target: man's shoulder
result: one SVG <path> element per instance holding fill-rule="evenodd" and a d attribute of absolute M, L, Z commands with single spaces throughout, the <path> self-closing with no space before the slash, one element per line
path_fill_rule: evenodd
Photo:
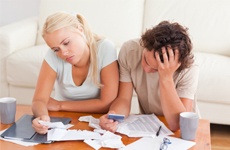
<path fill-rule="evenodd" d="M 131 55 L 132 52 L 135 56 L 137 53 L 137 56 L 140 51 L 141 51 L 142 47 L 140 45 L 139 40 L 141 39 L 132 39 L 130 40 L 129 40 L 125 42 L 124 43 L 121 48 L 120 50 L 120 54 L 121 52 L 123 56 L 124 54 L 128 55 Z"/>
<path fill-rule="evenodd" d="M 140 39 L 138 38 L 134 38 L 136 39 L 127 40 L 129 41 L 124 42 L 123 46 L 130 47 L 130 48 L 134 47 L 135 48 L 139 48 L 140 46 L 140 41 L 139 43 Z"/>
<path fill-rule="evenodd" d="M 142 53 L 143 51 L 143 47 L 140 46 L 139 39 L 131 39 L 133 40 L 126 41 L 123 45 L 119 53 L 119 58 L 118 56 L 119 63 L 121 63 L 125 64 L 131 68 L 135 68 L 139 65 L 140 65 Z"/>
<path fill-rule="evenodd" d="M 189 76 L 193 78 L 194 77 L 199 75 L 199 65 L 195 62 L 193 62 L 189 67 L 184 69 L 179 72 L 178 71 L 178 76 L 180 73 L 180 76 Z"/>

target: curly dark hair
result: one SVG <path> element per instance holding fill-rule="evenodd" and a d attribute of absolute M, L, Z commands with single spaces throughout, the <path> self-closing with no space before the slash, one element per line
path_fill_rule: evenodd
<path fill-rule="evenodd" d="M 166 46 L 166 50 L 169 45 L 173 50 L 174 51 L 176 47 L 179 51 L 179 62 L 181 62 L 181 66 L 179 67 L 177 71 L 180 71 L 191 66 L 191 65 L 194 61 L 194 56 L 191 51 L 192 49 L 192 45 L 191 41 L 187 32 L 188 28 L 182 26 L 178 23 L 171 23 L 167 21 L 162 21 L 156 26 L 151 29 L 148 29 L 141 37 L 140 41 L 140 45 L 150 51 L 154 50 L 154 51 L 159 53 L 161 58 L 162 63 L 163 62 L 163 58 L 161 48 Z"/>

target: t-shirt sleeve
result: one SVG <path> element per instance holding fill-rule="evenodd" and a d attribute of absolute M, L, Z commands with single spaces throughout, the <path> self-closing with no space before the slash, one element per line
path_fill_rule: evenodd
<path fill-rule="evenodd" d="M 58 57 L 52 50 L 48 50 L 48 51 L 45 57 L 45 60 L 54 71 L 57 72 Z"/>
<path fill-rule="evenodd" d="M 195 64 L 196 65 L 192 65 L 190 68 L 186 69 L 182 75 L 181 81 L 179 81 L 176 89 L 179 96 L 179 97 L 184 98 L 188 98 L 193 100 L 195 97 L 197 90 L 198 85 L 199 71 L 199 66 Z"/>
<path fill-rule="evenodd" d="M 110 41 L 106 39 L 107 40 L 105 40 L 100 44 L 98 48 L 99 48 L 98 51 L 99 62 L 99 66 L 101 69 L 107 66 L 113 62 L 117 60 L 117 52 L 114 44 Z"/>
<path fill-rule="evenodd" d="M 120 77 L 120 81 L 123 82 L 132 82 L 130 71 L 130 68 L 128 64 L 128 56 L 127 51 L 129 47 L 127 44 L 128 43 L 124 43 L 121 48 L 119 54 L 118 61 L 119 65 Z"/>

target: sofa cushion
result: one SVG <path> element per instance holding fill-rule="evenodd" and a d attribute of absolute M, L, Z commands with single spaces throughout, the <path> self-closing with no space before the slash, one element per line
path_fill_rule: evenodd
<path fill-rule="evenodd" d="M 230 85 L 230 68 L 229 70 L 230 62 L 230 57 L 221 55 L 211 54 L 200 52 L 195 52 L 195 56 L 196 60 L 199 65 L 200 69 L 199 81 L 198 86 L 198 92 L 197 97 L 199 102 L 200 101 L 212 103 L 230 104 L 230 91 L 229 93 Z"/>
<path fill-rule="evenodd" d="M 20 50 L 17 51 L 13 53 L 7 58 L 6 63 L 6 74 L 8 83 L 11 85 L 26 87 L 35 87 L 40 69 L 41 64 L 46 53 L 48 49 L 49 49 L 47 45 L 43 44 L 45 45 L 40 45 L 33 47 Z"/>
<path fill-rule="evenodd" d="M 203 52 L 220 54 L 230 56 L 230 10 L 229 8 L 230 4 L 229 0 L 212 0 L 153 0 L 146 0 L 145 7 L 144 21 L 143 24 L 145 29 L 157 24 L 163 20 L 175 21 L 189 28 L 189 32 L 191 36 L 192 41 L 194 45 L 194 50 L 197 51 Z"/>
<path fill-rule="evenodd" d="M 132 38 L 139 37 L 142 31 L 142 27 L 144 0 L 57 0 L 48 0 L 50 1 L 45 0 L 41 0 L 39 19 L 39 27 L 40 33 L 44 23 L 47 16 L 57 11 L 61 11 L 76 12 L 81 14 L 85 17 L 92 29 L 95 33 L 106 37 L 113 41 L 119 48 L 123 43 L 125 41 Z M 45 43 L 41 37 L 39 33 L 37 41 L 38 44 Z M 51 6 L 55 5 L 55 7 Z"/>

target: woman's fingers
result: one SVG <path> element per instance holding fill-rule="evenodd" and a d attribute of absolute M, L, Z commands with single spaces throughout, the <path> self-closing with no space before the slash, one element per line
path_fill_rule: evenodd
<path fill-rule="evenodd" d="M 40 134 L 46 134 L 48 131 L 48 127 L 40 124 L 38 121 L 41 120 L 46 121 L 50 121 L 49 116 L 41 116 L 43 117 L 38 117 L 33 120 L 32 122 L 32 126 L 35 130 L 37 132 Z"/>

